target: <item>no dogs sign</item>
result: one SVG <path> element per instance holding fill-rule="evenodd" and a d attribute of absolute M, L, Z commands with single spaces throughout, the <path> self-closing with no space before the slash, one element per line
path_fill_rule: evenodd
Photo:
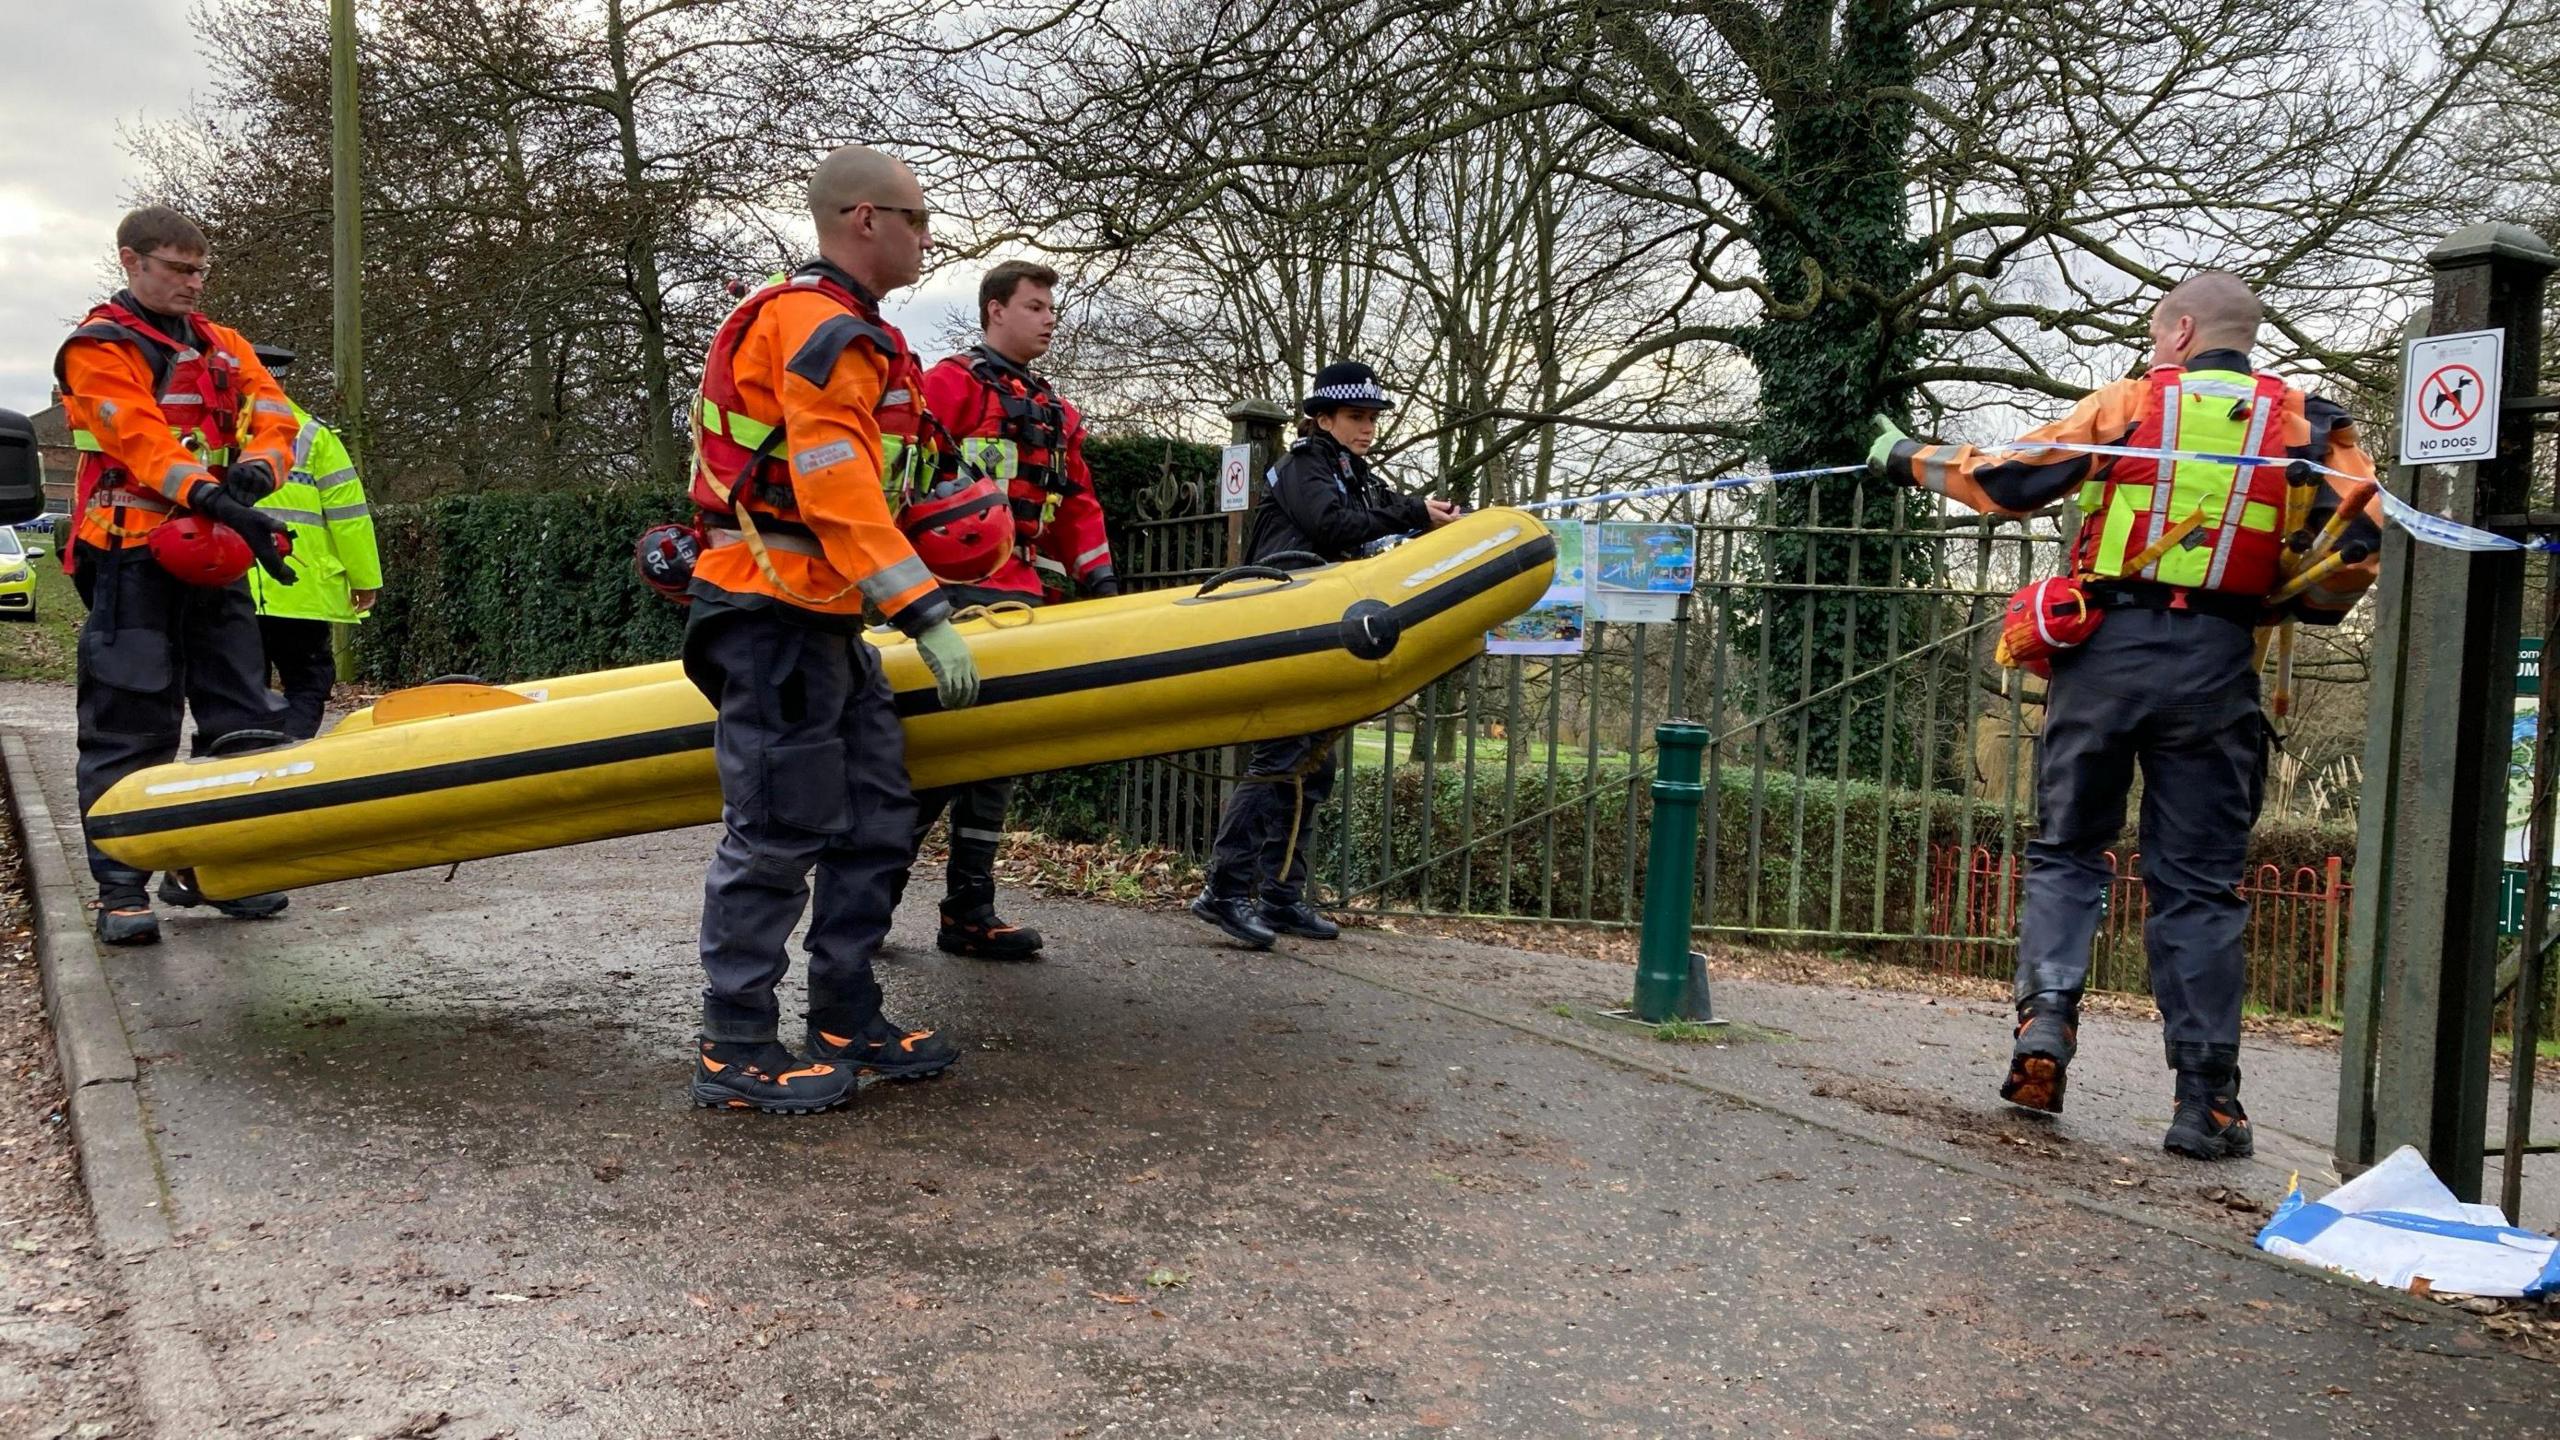
<path fill-rule="evenodd" d="M 2455 463 L 2493 458 L 2497 448 L 2500 392 L 2502 388 L 2503 332 L 2501 328 L 2413 339 L 2405 352 L 2399 458 L 2404 465 Z"/>

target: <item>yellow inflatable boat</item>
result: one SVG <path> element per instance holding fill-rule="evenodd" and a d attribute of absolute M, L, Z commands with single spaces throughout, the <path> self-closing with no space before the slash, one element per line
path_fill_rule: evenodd
<path fill-rule="evenodd" d="M 1191 590 L 1154 591 L 1028 612 L 999 613 L 961 623 L 983 677 L 977 706 L 945 713 L 913 644 L 891 632 L 874 633 L 906 732 L 910 775 L 921 788 L 1313 732 L 1378 713 L 1482 651 L 1485 631 L 1526 610 L 1546 589 L 1555 548 L 1537 518 L 1512 509 L 1477 512 L 1371 559 L 1287 573 L 1244 567 Z M 207 896 L 225 898 L 710 822 L 722 804 L 710 748 L 714 711 L 672 662 L 501 687 L 447 683 L 394 693 L 313 742 L 154 767 L 119 782 L 86 817 L 90 837 L 115 860 L 152 871 L 192 867 Z"/>

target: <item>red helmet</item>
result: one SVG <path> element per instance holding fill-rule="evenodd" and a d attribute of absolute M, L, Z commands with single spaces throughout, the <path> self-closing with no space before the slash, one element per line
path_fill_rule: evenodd
<path fill-rule="evenodd" d="M 1011 552 L 1014 530 L 1009 500 L 1002 485 L 990 477 L 945 479 L 901 511 L 897 521 L 921 559 L 939 580 L 968 585 L 991 577 L 1004 566 Z"/>
<path fill-rule="evenodd" d="M 695 527 L 671 523 L 650 527 L 639 536 L 635 546 L 635 565 L 641 579 L 660 595 L 682 606 L 691 602 L 689 586 L 700 551 L 700 540 Z"/>
<path fill-rule="evenodd" d="M 217 588 L 231 585 L 247 573 L 256 560 L 244 538 L 232 528 L 191 513 L 178 514 L 153 529 L 146 542 L 153 559 L 175 577 L 189 584 Z M 280 551 L 288 548 L 284 536 L 277 537 Z"/>

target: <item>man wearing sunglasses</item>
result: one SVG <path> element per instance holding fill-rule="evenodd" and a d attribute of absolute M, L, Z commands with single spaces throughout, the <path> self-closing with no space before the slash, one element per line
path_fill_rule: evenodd
<path fill-rule="evenodd" d="M 173 208 L 152 205 L 125 216 L 116 235 L 126 287 L 89 312 L 56 357 L 56 374 L 81 458 L 66 565 L 90 610 L 78 644 L 78 797 L 84 814 L 125 775 L 175 758 L 187 708 L 195 712 L 195 754 L 206 754 L 235 732 L 279 729 L 280 708 L 265 688 L 264 657 L 250 593 L 238 570 L 203 564 L 208 549 L 235 543 L 208 527 L 172 525 L 183 519 L 227 528 L 280 584 L 293 582 L 275 539 L 286 525 L 254 507 L 291 471 L 298 422 L 285 395 L 243 337 L 197 311 L 211 266 L 203 231 Z M 149 875 L 111 861 L 92 845 L 87 856 L 99 889 L 98 937 L 110 945 L 149 944 L 160 937 L 146 891 Z M 181 871 L 164 878 L 159 898 L 177 906 L 205 905 L 233 918 L 266 918 L 286 908 L 281 894 L 208 903 Z"/>
<path fill-rule="evenodd" d="M 915 804 L 904 764 L 902 725 L 875 648 L 861 637 L 866 606 L 912 637 L 936 685 L 908 702 L 956 710 L 976 700 L 977 669 L 949 619 L 951 605 L 894 520 L 884 488 L 930 457 L 922 372 L 910 345 L 880 314 L 878 296 L 917 280 L 931 235 L 921 190 L 906 165 L 862 146 L 834 150 L 811 176 L 808 199 L 821 257 L 747 294 L 713 338 L 694 419 L 694 498 L 705 544 L 692 576 L 685 670 L 717 710 L 714 746 L 726 827 L 709 868 L 699 944 L 707 982 L 690 1096 L 702 1107 L 798 1114 L 831 1108 L 871 1078 L 919 1079 L 949 1068 L 959 1052 L 931 1030 L 890 1023 L 872 965 L 913 853 Z M 805 1060 L 781 1044 L 775 987 L 789 965 L 786 947 L 812 891 Z"/>

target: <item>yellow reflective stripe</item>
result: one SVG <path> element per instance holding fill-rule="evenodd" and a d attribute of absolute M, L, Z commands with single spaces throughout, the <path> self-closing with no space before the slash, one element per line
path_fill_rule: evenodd
<path fill-rule="evenodd" d="M 2278 507 L 2264 502 L 2251 501 L 2246 504 L 2243 510 L 2240 523 L 2243 530 L 2270 533 L 2279 529 L 2280 515 Z"/>
<path fill-rule="evenodd" d="M 698 400 L 697 413 L 699 422 L 708 433 L 722 435 L 740 445 L 750 449 L 761 448 L 779 427 L 746 415 L 726 410 L 704 396 Z"/>
<path fill-rule="evenodd" d="M 72 433 L 72 439 L 75 449 L 83 452 L 104 454 L 104 447 L 93 433 L 84 429 L 75 429 Z"/>

